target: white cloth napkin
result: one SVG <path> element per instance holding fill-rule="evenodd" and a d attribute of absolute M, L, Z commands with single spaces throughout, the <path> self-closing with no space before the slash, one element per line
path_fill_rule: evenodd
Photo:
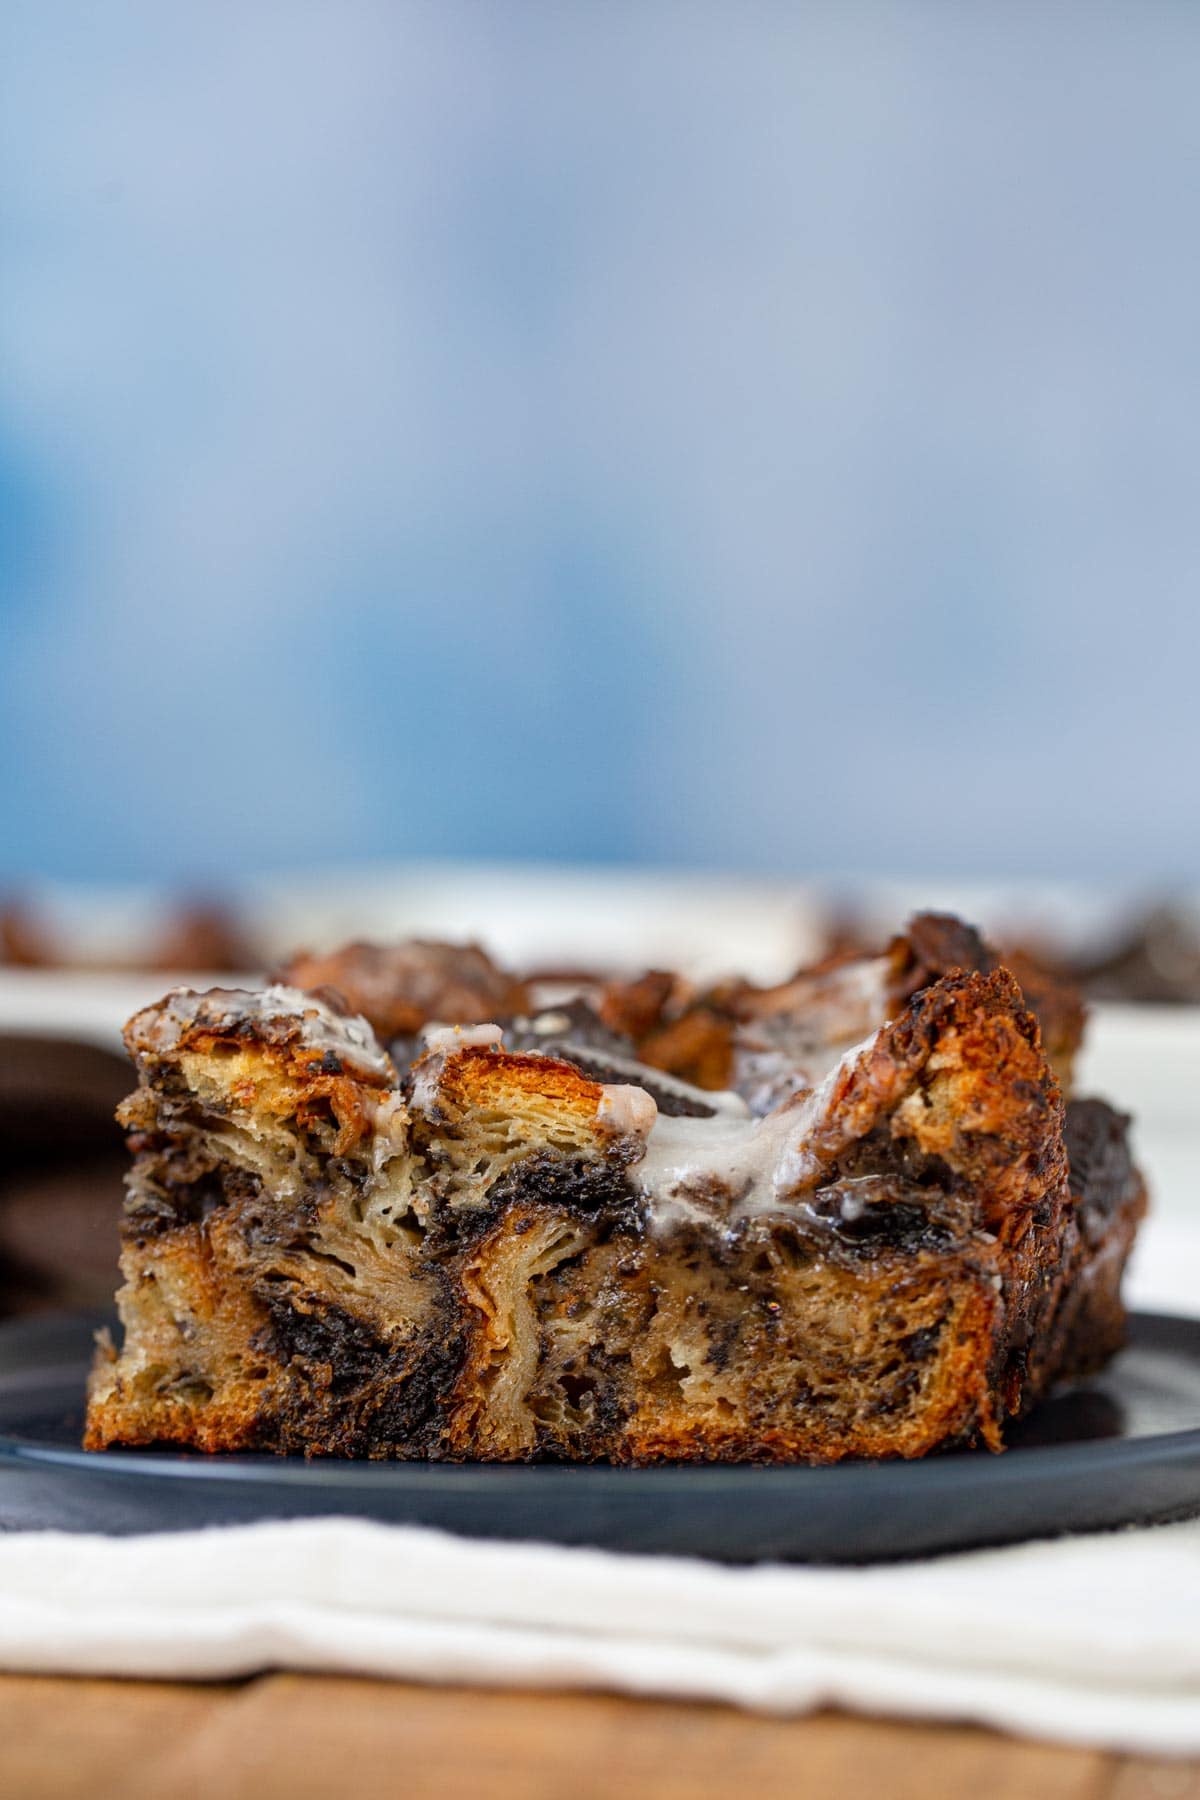
<path fill-rule="evenodd" d="M 51 1532 L 0 1537 L 0 1667 L 20 1671 L 212 1678 L 281 1667 L 503 1686 L 578 1687 L 723 1701 L 772 1712 L 799 1713 L 824 1705 L 925 1718 L 972 1720 L 1043 1738 L 1154 1753 L 1200 1753 L 1200 1521 L 875 1568 L 727 1568 L 679 1559 L 622 1557 L 589 1550 L 462 1541 L 438 1532 L 329 1518 L 117 1541 Z"/>

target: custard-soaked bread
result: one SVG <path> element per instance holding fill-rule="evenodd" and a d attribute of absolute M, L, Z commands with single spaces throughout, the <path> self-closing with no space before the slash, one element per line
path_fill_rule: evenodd
<path fill-rule="evenodd" d="M 1064 1106 L 1034 1019 L 1009 971 L 936 973 L 906 995 L 869 960 L 818 975 L 780 1011 L 744 1009 L 729 1053 L 744 1092 L 707 1092 L 635 1061 L 633 1045 L 581 1004 L 500 1025 L 436 1028 L 403 1078 L 365 1021 L 297 989 L 174 994 L 132 1019 L 126 1034 L 140 1084 L 121 1111 L 134 1159 L 124 1225 L 123 1347 L 102 1346 L 92 1378 L 87 1446 L 154 1443 L 376 1457 L 834 1460 L 849 1456 L 915 1456 L 958 1443 L 1001 1447 L 1005 1425 L 1059 1377 L 1097 1366 L 1121 1341 L 1120 1273 L 1145 1197 L 1128 1155 L 1124 1120 L 1097 1101 Z M 764 1047 L 752 1033 L 772 1017 L 789 1021 Z"/>

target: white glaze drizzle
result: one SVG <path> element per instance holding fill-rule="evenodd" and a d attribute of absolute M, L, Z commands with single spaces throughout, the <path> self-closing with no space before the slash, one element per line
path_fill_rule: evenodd
<path fill-rule="evenodd" d="M 156 1016 L 142 1032 L 149 1046 L 160 1051 L 173 1049 L 185 1031 L 197 1025 L 217 1031 L 236 1031 L 241 1024 L 277 1023 L 292 1024 L 303 1047 L 325 1054 L 332 1053 L 340 1060 L 374 1074 L 393 1075 L 393 1066 L 367 1020 L 359 1015 L 342 1015 L 313 994 L 280 983 L 261 989 L 213 989 L 203 992 L 182 988 L 172 990 L 156 1008 L 147 1010 Z"/>
<path fill-rule="evenodd" d="M 432 1023 L 423 1028 L 422 1037 L 426 1050 L 446 1054 L 453 1054 L 466 1049 L 499 1045 L 503 1040 L 503 1029 L 497 1024 L 459 1025 L 444 1025 Z"/>
<path fill-rule="evenodd" d="M 723 1227 L 745 1218 L 792 1208 L 824 1166 L 812 1146 L 812 1139 L 832 1111 L 841 1080 L 873 1047 L 874 1035 L 844 1052 L 819 1086 L 800 1093 L 762 1119 L 722 1114 L 708 1118 L 659 1116 L 647 1136 L 645 1153 L 630 1174 L 645 1196 L 647 1223 L 654 1230 L 664 1230 L 683 1221 L 701 1219 Z"/>
<path fill-rule="evenodd" d="M 602 1126 L 616 1134 L 648 1137 L 654 1128 L 658 1117 L 658 1109 L 654 1098 L 642 1087 L 630 1084 L 604 1084 L 601 1088 L 601 1095 L 597 1108 L 597 1120 Z"/>

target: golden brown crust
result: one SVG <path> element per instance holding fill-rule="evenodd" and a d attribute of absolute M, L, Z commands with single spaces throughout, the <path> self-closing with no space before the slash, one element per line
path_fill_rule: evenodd
<path fill-rule="evenodd" d="M 1082 1040 L 1087 1012 L 1079 992 L 1066 980 L 1053 974 L 1026 952 L 1012 948 L 1002 953 L 990 946 L 977 931 L 948 914 L 917 914 L 909 923 L 903 937 L 893 941 L 891 952 L 897 960 L 899 992 L 908 994 L 956 969 L 973 969 L 986 974 L 1003 965 L 1015 976 L 1028 1005 L 1039 1020 L 1046 1055 L 1064 1087 L 1070 1089 L 1074 1057 Z"/>

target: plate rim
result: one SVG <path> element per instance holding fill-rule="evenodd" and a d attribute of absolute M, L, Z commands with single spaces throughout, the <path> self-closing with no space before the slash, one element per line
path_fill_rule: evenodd
<path fill-rule="evenodd" d="M 825 1500 L 840 1488 L 874 1486 L 882 1499 L 892 1490 L 962 1493 L 975 1487 L 1000 1488 L 1082 1477 L 1094 1472 L 1200 1462 L 1200 1420 L 1194 1427 L 1131 1438 L 1120 1437 L 1020 1446 L 998 1455 L 985 1451 L 913 1459 L 859 1460 L 835 1464 L 671 1463 L 632 1466 L 578 1462 L 466 1462 L 278 1456 L 270 1453 L 208 1453 L 140 1448 L 93 1451 L 39 1441 L 0 1429 L 0 1466 L 62 1470 L 99 1479 L 112 1477 L 160 1482 L 241 1483 L 264 1488 L 468 1493 L 502 1485 L 510 1498 L 585 1482 L 595 1491 L 627 1495 L 642 1488 L 660 1495 L 685 1491 L 714 1498 L 747 1485 L 793 1486 Z M 1128 1344 L 1153 1346 L 1155 1338 L 1188 1334 L 1191 1354 L 1200 1368 L 1200 1316 L 1141 1310 L 1128 1314 Z M 78 1312 L 31 1315 L 0 1323 L 0 1357 L 14 1336 L 67 1329 L 92 1330 L 103 1315 Z M 83 1360 L 76 1352 L 53 1364 L 64 1372 Z M 0 1392 L 19 1384 L 19 1374 L 0 1374 Z"/>

